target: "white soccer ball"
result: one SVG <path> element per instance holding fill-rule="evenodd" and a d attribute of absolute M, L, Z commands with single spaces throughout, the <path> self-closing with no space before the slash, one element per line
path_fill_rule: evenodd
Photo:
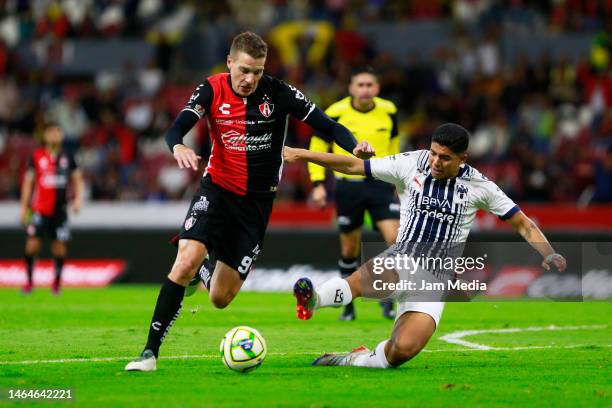
<path fill-rule="evenodd" d="M 267 348 L 265 340 L 257 330 L 253 328 L 245 326 L 238 326 L 228 331 L 222 340 L 220 346 L 220 351 L 224 365 L 234 371 L 245 372 L 256 369 L 262 363 L 266 356 L 267 352 Z"/>

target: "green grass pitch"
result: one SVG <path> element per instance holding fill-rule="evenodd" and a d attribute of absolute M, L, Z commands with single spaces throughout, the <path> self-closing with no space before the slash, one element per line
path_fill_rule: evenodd
<path fill-rule="evenodd" d="M 58 297 L 53 297 L 47 289 L 38 289 L 26 298 L 13 289 L 0 289 L 0 405 L 29 406 L 54 404 L 48 401 L 7 401 L 8 389 L 27 389 L 72 388 L 74 400 L 60 405 L 86 407 L 136 407 L 243 406 L 347 407 L 550 406 L 611 406 L 612 302 L 563 303 L 537 302 L 481 302 L 447 305 L 438 331 L 423 353 L 399 369 L 375 370 L 347 367 L 310 367 L 311 360 L 325 351 L 345 351 L 362 344 L 372 347 L 389 334 L 392 322 L 381 320 L 378 304 L 357 301 L 358 320 L 354 322 L 337 322 L 338 310 L 320 310 L 310 322 L 298 321 L 294 315 L 294 300 L 290 294 L 241 293 L 226 310 L 215 310 L 209 305 L 205 291 L 184 301 L 183 312 L 163 345 L 157 373 L 124 373 L 124 364 L 141 351 L 158 291 L 158 286 L 116 286 L 99 290 L 66 290 Z M 268 357 L 260 368 L 246 376 L 224 368 L 217 349 L 225 332 L 236 325 L 250 325 L 260 330 L 268 344 Z M 457 338 L 494 349 L 480 350 L 444 341 L 443 336 L 466 330 L 486 331 Z M 494 330 L 520 328 L 515 332 Z"/>

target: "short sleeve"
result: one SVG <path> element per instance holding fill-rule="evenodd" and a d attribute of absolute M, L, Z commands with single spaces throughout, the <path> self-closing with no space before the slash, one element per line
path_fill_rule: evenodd
<path fill-rule="evenodd" d="M 213 94 L 212 88 L 208 80 L 199 85 L 193 92 L 183 110 L 192 112 L 196 114 L 198 118 L 202 118 L 210 110 L 210 106 L 212 102 Z"/>
<path fill-rule="evenodd" d="M 512 200 L 492 181 L 487 181 L 485 185 L 485 193 L 483 205 L 484 209 L 496 215 L 503 220 L 507 220 L 517 213 L 520 209 L 518 205 Z"/>
<path fill-rule="evenodd" d="M 295 87 L 286 83 L 283 81 L 279 81 L 279 88 L 278 99 L 283 109 L 293 116 L 302 121 L 305 121 L 313 110 L 315 109 L 316 105 L 311 101 L 299 90 Z"/>
<path fill-rule="evenodd" d="M 417 166 L 417 160 L 420 152 L 408 152 L 389 156 L 367 160 L 364 162 L 366 176 L 371 177 L 397 185 L 405 185 L 405 180 L 413 173 Z"/>

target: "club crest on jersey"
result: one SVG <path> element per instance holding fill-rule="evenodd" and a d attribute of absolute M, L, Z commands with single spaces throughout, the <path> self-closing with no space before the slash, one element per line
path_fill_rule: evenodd
<path fill-rule="evenodd" d="M 461 184 L 457 186 L 456 194 L 459 199 L 460 200 L 464 200 L 467 196 L 468 190 L 467 186 Z"/>
<path fill-rule="evenodd" d="M 272 104 L 267 101 L 265 101 L 265 102 L 259 105 L 259 110 L 262 115 L 267 118 L 268 118 L 272 115 L 274 108 L 274 104 Z"/>
<path fill-rule="evenodd" d="M 186 231 L 191 229 L 195 224 L 196 222 L 196 218 L 192 216 L 191 216 L 185 221 L 184 226 L 184 228 Z"/>

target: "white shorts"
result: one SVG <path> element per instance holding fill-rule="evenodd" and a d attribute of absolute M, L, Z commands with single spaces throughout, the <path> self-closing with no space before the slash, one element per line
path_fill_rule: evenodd
<path fill-rule="evenodd" d="M 435 321 L 436 329 L 439 325 L 444 308 L 445 302 L 397 302 L 397 306 L 396 321 L 402 315 L 407 312 L 414 311 L 424 313 L 430 316 Z"/>

